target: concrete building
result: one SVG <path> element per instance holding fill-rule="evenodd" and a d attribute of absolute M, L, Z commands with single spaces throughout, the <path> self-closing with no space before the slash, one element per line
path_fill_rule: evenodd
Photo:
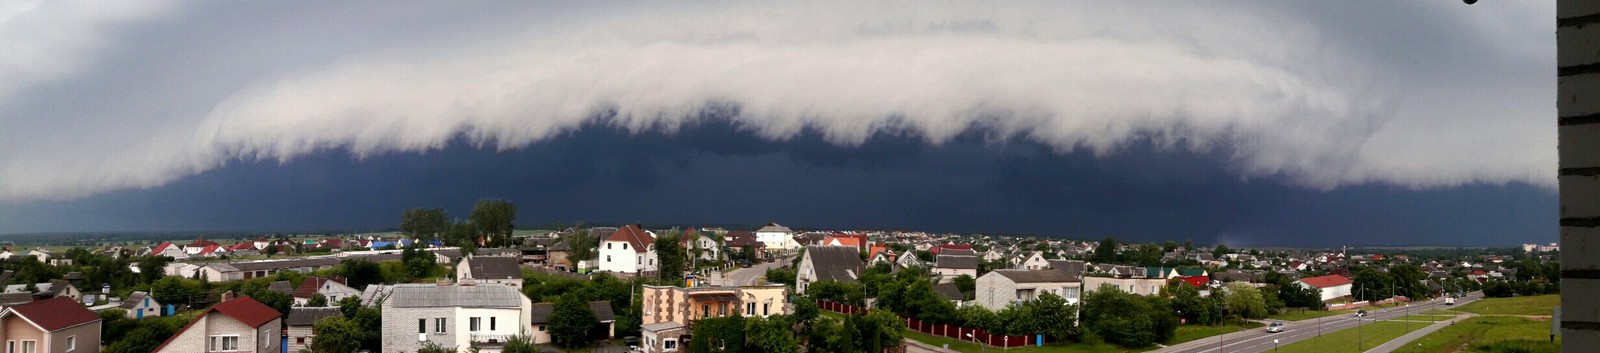
<path fill-rule="evenodd" d="M 976 278 L 978 269 L 979 258 L 975 256 L 947 255 L 937 255 L 935 266 L 931 269 L 933 274 L 940 276 L 942 282 L 947 282 L 962 275 L 966 275 Z"/>
<path fill-rule="evenodd" d="M 338 307 L 317 307 L 313 308 L 303 307 L 292 308 L 285 322 L 287 326 L 287 352 L 299 352 L 310 348 L 315 337 L 313 329 L 316 322 L 329 317 L 342 316 L 342 313 Z"/>
<path fill-rule="evenodd" d="M 686 338 L 693 328 L 695 322 L 702 319 L 735 315 L 764 317 L 785 314 L 786 300 L 784 285 L 766 286 L 718 287 L 703 287 L 685 288 L 679 287 L 645 286 L 642 293 L 644 306 L 642 310 L 641 343 L 646 353 L 659 353 L 676 351 L 688 343 Z M 853 247 L 844 249 L 854 251 Z"/>
<path fill-rule="evenodd" d="M 499 352 L 506 340 L 524 331 L 531 321 L 532 303 L 518 288 L 501 285 L 460 285 L 405 284 L 396 286 L 382 303 L 383 321 L 383 352 L 413 352 L 427 344 L 431 343 L 465 352 L 475 343 L 479 345 L 482 352 Z"/>
<path fill-rule="evenodd" d="M 791 250 L 799 248 L 802 245 L 794 239 L 794 233 L 790 228 L 782 226 L 776 223 L 768 223 L 767 225 L 759 229 L 755 232 L 757 240 L 765 245 L 765 249 L 770 250 Z"/>
<path fill-rule="evenodd" d="M 1082 283 L 1065 272 L 1057 270 L 1035 270 L 999 269 L 985 274 L 977 279 L 975 297 L 977 304 L 995 312 L 1013 304 L 1035 299 L 1043 293 L 1051 293 L 1062 297 L 1069 303 L 1078 303 L 1082 289 Z"/>
<path fill-rule="evenodd" d="M 1592 299 L 1600 295 L 1600 201 L 1600 147 L 1600 39 L 1600 2 L 1588 0 L 1557 0 L 1557 30 L 1558 84 L 1557 88 L 1560 214 L 1560 241 L 1563 248 L 1562 263 L 1561 332 L 1564 352 L 1586 352 L 1600 346 L 1600 302 Z"/>
<path fill-rule="evenodd" d="M 656 254 L 654 248 L 655 234 L 642 229 L 639 225 L 628 225 L 620 228 L 602 240 L 599 245 L 598 262 L 598 270 L 623 274 L 642 274 L 648 272 L 655 272 L 658 268 Z"/>
<path fill-rule="evenodd" d="M 155 353 L 232 352 L 277 353 L 282 351 L 281 342 L 281 314 L 271 308 L 248 297 L 240 297 L 227 299 L 201 313 L 181 330 L 156 349 Z"/>
<path fill-rule="evenodd" d="M 62 297 L 49 299 L 12 306 L 0 311 L 0 341 L 4 341 L 6 352 L 27 353 L 91 353 L 100 351 L 101 320 L 98 315 L 90 311 L 74 300 Z"/>
<path fill-rule="evenodd" d="M 1162 287 L 1166 285 L 1168 279 L 1160 278 L 1124 278 L 1093 276 L 1086 276 L 1081 278 L 1083 286 L 1084 292 L 1093 292 L 1101 288 L 1106 285 L 1111 285 L 1119 290 L 1133 294 L 1145 296 L 1159 294 Z"/>

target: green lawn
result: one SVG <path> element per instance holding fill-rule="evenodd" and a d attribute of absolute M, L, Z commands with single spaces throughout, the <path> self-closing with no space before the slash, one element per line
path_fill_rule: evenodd
<path fill-rule="evenodd" d="M 1450 319 L 1454 317 L 1454 315 L 1408 315 L 1397 319 L 1399 320 L 1422 321 L 1441 321 Z"/>
<path fill-rule="evenodd" d="M 1526 346 L 1530 352 L 1559 352 L 1561 339 L 1557 337 L 1554 343 L 1549 342 L 1550 322 L 1533 320 L 1520 317 L 1474 317 L 1443 328 L 1427 335 L 1394 352 L 1415 353 L 1442 353 L 1464 351 L 1470 346 L 1493 345 L 1513 345 Z"/>
<path fill-rule="evenodd" d="M 1453 316 L 1462 314 L 1460 312 L 1445 310 L 1430 310 L 1419 314 L 1424 315 L 1449 315 Z"/>
<path fill-rule="evenodd" d="M 1399 322 L 1379 322 L 1361 325 L 1359 332 L 1356 328 L 1351 328 L 1282 346 L 1279 351 L 1290 353 L 1301 353 L 1347 352 L 1359 353 L 1398 337 L 1408 332 L 1405 323 Z M 1425 325 L 1412 323 L 1408 329 L 1412 330 L 1419 329 Z M 1361 343 L 1361 349 L 1357 347 L 1358 336 Z"/>
<path fill-rule="evenodd" d="M 1337 315 L 1350 313 L 1346 310 L 1332 311 L 1319 311 L 1307 310 L 1303 311 L 1297 310 L 1292 310 L 1269 316 L 1267 319 L 1283 321 L 1297 321 Z"/>
<path fill-rule="evenodd" d="M 1223 326 L 1193 325 L 1183 325 L 1178 327 L 1172 339 L 1164 344 L 1171 345 L 1219 335 L 1243 330 L 1263 327 L 1264 325 L 1260 323 L 1247 321 L 1242 324 L 1238 323 L 1234 323 Z"/>
<path fill-rule="evenodd" d="M 1525 296 L 1506 298 L 1484 298 L 1462 306 L 1456 310 L 1471 312 L 1486 315 L 1537 315 L 1548 316 L 1553 314 L 1553 308 L 1560 305 L 1560 295 L 1541 295 L 1539 296 Z"/>

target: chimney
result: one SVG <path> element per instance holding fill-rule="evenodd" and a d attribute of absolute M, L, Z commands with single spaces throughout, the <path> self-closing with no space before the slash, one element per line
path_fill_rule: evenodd
<path fill-rule="evenodd" d="M 437 285 L 440 286 L 449 286 L 453 283 L 447 278 L 441 278 L 437 280 Z"/>
<path fill-rule="evenodd" d="M 221 302 L 225 302 L 231 300 L 235 298 L 235 293 L 232 291 L 225 291 L 221 296 Z"/>

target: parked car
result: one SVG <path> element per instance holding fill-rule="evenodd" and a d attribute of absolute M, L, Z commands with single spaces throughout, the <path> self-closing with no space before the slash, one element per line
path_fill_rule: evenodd
<path fill-rule="evenodd" d="M 1444 303 L 1446 305 L 1454 305 L 1455 303 L 1455 298 L 1453 297 L 1446 297 Z"/>
<path fill-rule="evenodd" d="M 1267 332 L 1272 333 L 1284 332 L 1285 323 L 1278 321 L 1277 322 L 1273 322 L 1267 326 Z"/>

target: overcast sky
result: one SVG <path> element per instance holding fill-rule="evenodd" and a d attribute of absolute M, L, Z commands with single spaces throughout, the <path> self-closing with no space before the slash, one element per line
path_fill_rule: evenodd
<path fill-rule="evenodd" d="M 1070 2 L 928 3 L 781 2 L 394 3 L 390 2 L 120 2 L 6 1 L 0 12 L 0 232 L 238 230 L 279 231 L 391 227 L 404 207 L 442 206 L 461 216 L 480 197 L 505 197 L 520 204 L 519 224 L 561 221 L 750 224 L 777 221 L 800 227 L 1025 233 L 1090 238 L 1221 240 L 1235 245 L 1508 244 L 1557 239 L 1554 4 L 1548 1 L 1323 3 Z"/>

